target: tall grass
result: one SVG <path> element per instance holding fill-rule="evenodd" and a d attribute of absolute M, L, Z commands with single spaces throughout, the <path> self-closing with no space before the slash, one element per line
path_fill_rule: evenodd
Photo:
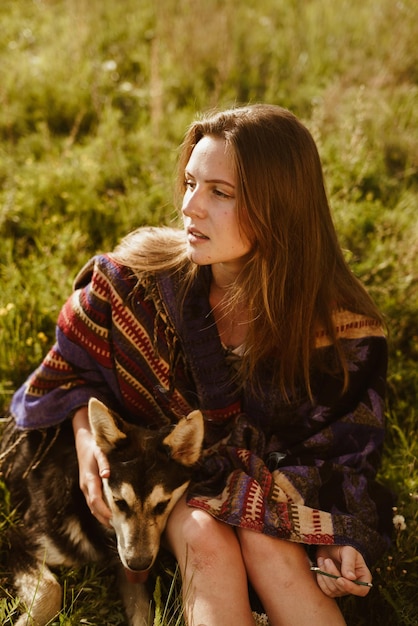
<path fill-rule="evenodd" d="M 350 598 L 341 601 L 349 624 L 410 626 L 418 624 L 418 472 L 417 467 L 418 359 L 418 140 L 418 6 L 414 0 L 265 0 L 237 2 L 233 0 L 123 0 L 1 0 L 0 77 L 0 404 L 4 413 L 14 390 L 39 362 L 53 340 L 56 317 L 78 269 L 92 254 L 112 247 L 120 237 L 137 225 L 173 223 L 172 185 L 178 147 L 186 127 L 200 110 L 262 100 L 287 106 L 304 120 L 318 142 L 339 234 L 353 269 L 365 282 L 387 318 L 390 347 L 387 442 L 380 478 L 398 494 L 397 513 L 405 518 L 406 529 L 395 530 L 393 547 L 375 567 L 375 587 L 365 600 Z M 59 624 L 123 624 L 121 605 L 113 602 L 111 573 L 88 568 L 80 572 L 59 572 L 66 586 L 66 601 Z M 0 559 L 0 622 L 13 624 L 15 600 Z M 12 522 L 5 491 L 0 492 L 0 530 Z M 170 575 L 162 572 L 163 589 L 170 589 Z M 0 541 L 0 555 L 8 548 Z M 168 620 L 162 608 L 162 624 Z"/>

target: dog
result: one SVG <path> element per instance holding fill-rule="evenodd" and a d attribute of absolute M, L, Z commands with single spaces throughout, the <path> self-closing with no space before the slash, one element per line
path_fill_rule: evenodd
<path fill-rule="evenodd" d="M 12 525 L 9 530 L 10 561 L 8 569 L 24 611 L 14 626 L 30 624 L 44 626 L 59 613 L 62 607 L 62 588 L 50 568 L 58 566 L 80 566 L 94 562 L 113 562 L 118 571 L 119 585 L 129 624 L 133 626 L 146 626 L 151 618 L 150 599 L 144 581 L 158 554 L 161 539 L 169 514 L 190 483 L 193 469 L 200 456 L 204 433 L 203 418 L 200 411 L 194 411 L 174 425 L 157 431 L 149 430 L 126 422 L 97 399 L 91 398 L 88 407 L 90 426 L 96 442 L 109 461 L 110 477 L 102 480 L 104 498 L 112 513 L 111 528 L 101 525 L 91 513 L 79 486 L 78 465 L 71 422 L 67 420 L 58 428 L 29 431 L 16 431 L 12 422 L 2 437 L 0 471 L 10 492 L 12 506 L 16 508 L 20 523 Z M 132 582 L 140 578 L 142 583 Z"/>

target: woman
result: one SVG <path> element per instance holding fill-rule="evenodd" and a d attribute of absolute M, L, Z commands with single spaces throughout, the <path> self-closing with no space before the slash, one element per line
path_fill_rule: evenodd
<path fill-rule="evenodd" d="M 214 114 L 192 124 L 181 149 L 179 175 L 184 229 L 141 229 L 126 237 L 112 254 L 98 256 L 79 274 L 72 297 L 63 308 L 57 325 L 57 342 L 38 369 L 15 395 L 11 408 L 19 428 L 48 427 L 72 416 L 82 488 L 93 514 L 106 525 L 111 515 L 102 499 L 101 478 L 109 474 L 106 458 L 95 447 L 89 431 L 86 405 L 90 396 L 96 396 L 130 419 L 157 428 L 196 407 L 205 415 L 205 448 L 192 491 L 173 509 L 166 531 L 166 541 L 179 563 L 183 580 L 185 615 L 189 626 L 253 625 L 247 582 L 253 586 L 273 626 L 345 624 L 334 598 L 347 594 L 367 595 L 371 578 L 369 566 L 387 546 L 383 525 L 391 502 L 374 480 L 384 435 L 383 400 L 386 374 L 387 348 L 380 315 L 367 293 L 347 267 L 335 233 L 326 196 L 318 153 L 311 135 L 292 113 L 277 106 L 255 105 Z M 311 559 L 323 571 L 338 578 L 310 572 Z"/>

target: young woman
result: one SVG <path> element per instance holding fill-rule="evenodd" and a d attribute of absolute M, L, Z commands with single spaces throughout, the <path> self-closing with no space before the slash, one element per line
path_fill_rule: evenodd
<path fill-rule="evenodd" d="M 157 428 L 197 407 L 205 416 L 205 447 L 192 490 L 172 511 L 166 531 L 166 542 L 180 564 L 183 579 L 185 615 L 189 626 L 254 625 L 247 585 L 253 586 L 273 626 L 345 624 L 334 598 L 347 594 L 367 595 L 371 578 L 369 567 L 386 546 L 385 523 L 390 512 L 389 496 L 374 482 L 384 434 L 384 401 L 387 349 L 380 313 L 345 263 L 332 222 L 318 152 L 310 133 L 291 112 L 276 106 L 256 105 L 219 112 L 192 124 L 182 146 L 179 174 L 184 229 L 141 229 L 127 236 L 113 253 L 97 256 L 79 273 L 73 294 L 63 308 L 58 321 L 56 344 L 12 401 L 11 410 L 20 429 L 52 426 L 71 416 L 73 421 L 82 488 L 93 514 L 106 525 L 110 514 L 102 498 L 101 480 L 109 471 L 106 459 L 95 447 L 89 431 L 86 406 L 91 395 L 99 398 L 131 420 Z M 310 572 L 311 562 L 335 578 Z"/>

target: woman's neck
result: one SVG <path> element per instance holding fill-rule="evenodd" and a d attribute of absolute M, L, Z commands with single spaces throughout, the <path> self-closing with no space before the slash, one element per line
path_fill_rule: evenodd
<path fill-rule="evenodd" d="M 241 271 L 242 267 L 242 263 L 238 262 L 220 263 L 216 263 L 211 266 L 212 278 L 212 283 L 218 289 L 225 292 L 231 288 L 235 282 Z"/>

